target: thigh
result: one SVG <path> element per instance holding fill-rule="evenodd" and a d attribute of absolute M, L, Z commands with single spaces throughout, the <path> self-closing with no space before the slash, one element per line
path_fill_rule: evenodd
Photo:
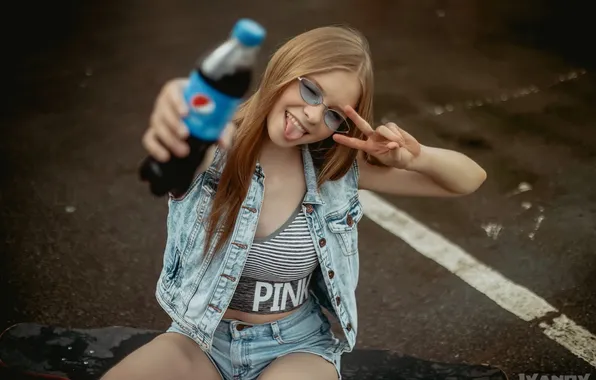
<path fill-rule="evenodd" d="M 212 380 L 221 379 L 218 371 L 207 356 L 194 341 L 184 335 L 176 333 L 164 333 L 129 355 L 105 374 L 101 380 L 175 380 Z"/>
<path fill-rule="evenodd" d="M 259 380 L 276 380 L 280 379 L 289 380 L 302 380 L 306 379 L 313 380 L 338 380 L 338 374 L 334 365 L 321 357 L 317 355 L 309 353 L 298 352 L 286 355 L 274 360 L 262 373 L 259 377 Z"/>

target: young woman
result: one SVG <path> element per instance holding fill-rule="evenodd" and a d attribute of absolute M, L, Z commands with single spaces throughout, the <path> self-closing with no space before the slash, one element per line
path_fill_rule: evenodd
<path fill-rule="evenodd" d="M 257 90 L 241 107 L 217 147 L 213 148 L 186 195 L 170 196 L 164 264 L 157 286 L 157 300 L 174 321 L 168 331 L 127 357 L 106 374 L 104 379 L 178 379 L 340 379 L 340 356 L 355 346 L 358 319 L 355 295 L 359 268 L 357 223 L 364 216 L 357 189 L 409 196 L 455 196 L 473 193 L 486 179 L 486 171 L 461 153 L 421 145 L 415 138 L 391 122 L 372 129 L 373 71 L 367 40 L 352 28 L 322 27 L 303 33 L 284 44 L 271 58 Z M 181 93 L 186 80 L 180 79 L 167 83 L 157 100 L 143 144 L 147 151 L 159 161 L 167 161 L 171 154 L 182 157 L 188 154 L 187 130 L 179 119 L 187 112 Z M 327 309 L 343 330 L 342 336 L 335 337 L 323 309 Z"/>

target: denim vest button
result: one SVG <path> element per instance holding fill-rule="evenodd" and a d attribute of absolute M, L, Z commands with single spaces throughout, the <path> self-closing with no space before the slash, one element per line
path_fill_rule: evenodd
<path fill-rule="evenodd" d="M 216 306 L 212 304 L 207 305 L 219 313 L 223 312 L 222 311 L 221 309 Z"/>
<path fill-rule="evenodd" d="M 326 244 L 326 240 L 323 238 L 322 237 L 319 241 L 319 245 L 320 247 L 324 247 Z"/>
<path fill-rule="evenodd" d="M 241 207 L 253 213 L 256 213 L 257 211 L 256 209 L 252 207 L 243 206 Z"/>
<path fill-rule="evenodd" d="M 306 206 L 306 211 L 309 215 L 310 214 L 314 211 L 314 207 L 310 204 Z"/>
<path fill-rule="evenodd" d="M 333 279 L 334 277 L 334 272 L 333 270 L 329 270 L 328 274 L 330 279 Z"/>
<path fill-rule="evenodd" d="M 352 326 L 351 323 L 348 323 L 346 326 L 347 331 L 350 332 L 352 330 Z"/>
<path fill-rule="evenodd" d="M 339 307 L 341 300 L 339 296 L 338 295 L 336 298 L 336 303 Z"/>
<path fill-rule="evenodd" d="M 353 226 L 353 219 L 351 215 L 348 215 L 347 220 L 348 227 L 349 225 L 350 227 Z"/>

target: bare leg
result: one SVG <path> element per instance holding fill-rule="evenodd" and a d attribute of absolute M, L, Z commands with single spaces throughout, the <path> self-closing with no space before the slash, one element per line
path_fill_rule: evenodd
<path fill-rule="evenodd" d="M 276 380 L 280 379 L 289 380 L 338 380 L 338 375 L 334 365 L 319 356 L 308 353 L 301 353 L 299 352 L 286 355 L 275 360 L 267 367 L 259 377 L 259 380 Z"/>
<path fill-rule="evenodd" d="M 111 369 L 100 380 L 217 380 L 221 378 L 216 368 L 207 356 L 194 341 L 183 335 L 176 333 L 164 333 L 132 353 Z"/>

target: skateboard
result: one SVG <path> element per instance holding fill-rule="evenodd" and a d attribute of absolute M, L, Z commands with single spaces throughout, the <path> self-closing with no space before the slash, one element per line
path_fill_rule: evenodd
<path fill-rule="evenodd" d="M 130 353 L 150 341 L 163 332 L 127 327 L 107 327 L 91 329 L 66 328 L 32 323 L 21 323 L 6 329 L 0 336 L 0 379 L 9 379 L 20 380 L 41 378 L 59 380 L 98 380 L 106 372 Z M 358 349 L 342 356 L 342 378 L 348 380 L 381 380 L 430 379 L 487 380 L 507 380 L 505 373 L 498 368 L 486 365 L 436 362 L 403 355 L 387 350 L 372 350 Z"/>

